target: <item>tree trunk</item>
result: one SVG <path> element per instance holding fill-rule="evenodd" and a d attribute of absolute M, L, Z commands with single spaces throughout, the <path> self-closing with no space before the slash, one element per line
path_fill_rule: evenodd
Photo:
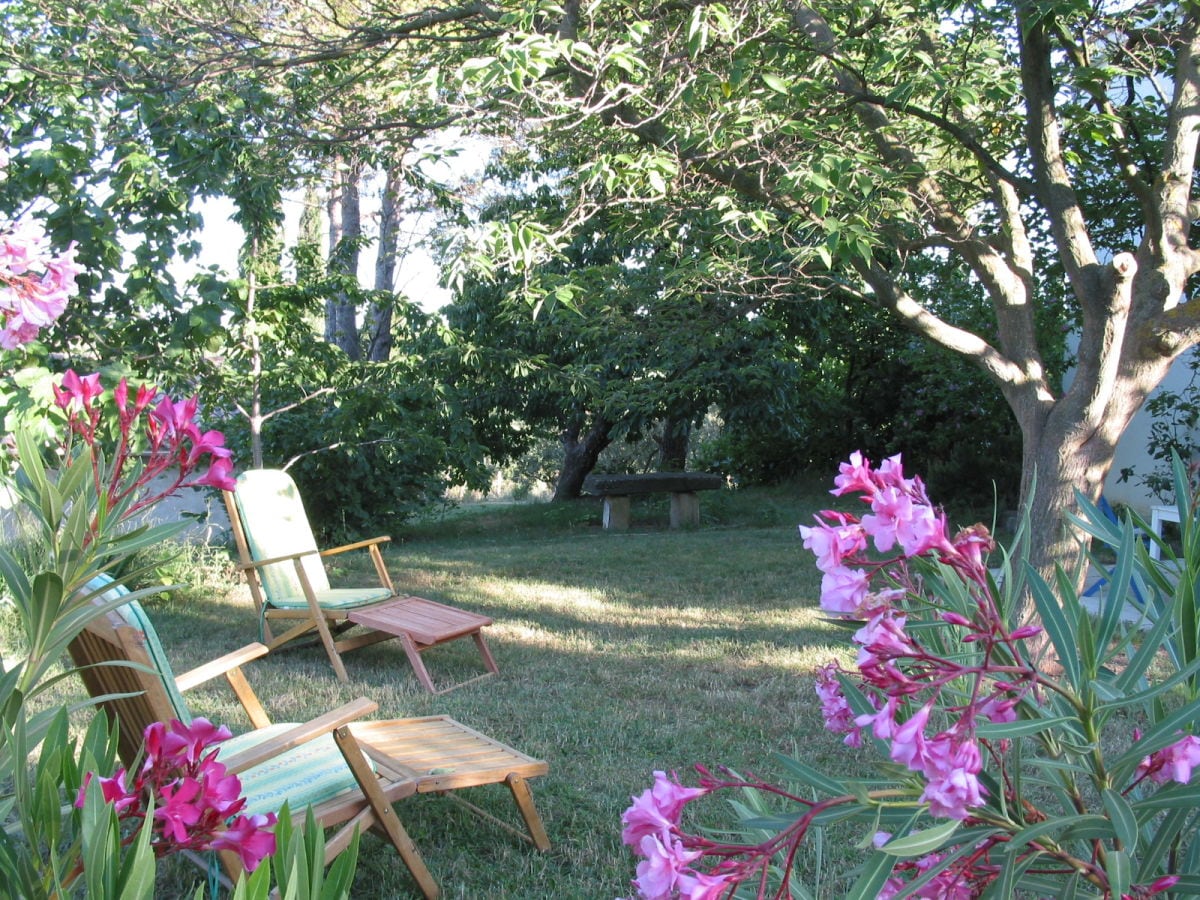
<path fill-rule="evenodd" d="M 1056 564 L 1068 566 L 1080 558 L 1082 534 L 1071 526 L 1067 514 L 1077 511 L 1076 490 L 1092 502 L 1098 501 L 1113 464 L 1117 442 L 1148 394 L 1162 379 L 1173 360 L 1166 358 L 1140 367 L 1118 382 L 1100 423 L 1071 422 L 1056 409 L 1038 439 L 1026 442 L 1025 467 L 1031 475 L 1022 492 L 1022 508 L 1028 510 L 1031 530 L 1030 563 L 1046 578 L 1052 578 Z"/>
<path fill-rule="evenodd" d="M 603 418 L 598 418 L 581 438 L 582 422 L 573 423 L 561 433 L 560 438 L 563 448 L 563 462 L 551 501 L 560 501 L 579 498 L 584 480 L 594 468 L 600 454 L 611 442 L 612 423 Z"/>
<path fill-rule="evenodd" d="M 388 170 L 382 197 L 379 230 L 378 254 L 376 260 L 374 289 L 377 298 L 372 304 L 368 315 L 371 331 L 371 339 L 367 357 L 370 362 L 381 362 L 389 359 L 393 344 L 392 333 L 393 314 L 395 307 L 394 295 L 401 207 L 399 200 L 403 182 L 400 171 L 398 167 Z"/>
<path fill-rule="evenodd" d="M 690 418 L 669 415 L 663 422 L 661 433 L 654 438 L 659 448 L 659 458 L 658 467 L 659 471 L 685 471 L 689 446 L 691 430 Z"/>
<path fill-rule="evenodd" d="M 339 166 L 334 177 L 328 206 L 330 227 L 329 245 L 330 273 L 340 273 L 350 278 L 357 278 L 359 255 L 358 242 L 361 236 L 361 213 L 357 166 L 346 168 Z M 351 360 L 361 359 L 357 319 L 357 307 L 354 297 L 347 292 L 341 291 L 326 301 L 326 340 L 342 349 Z"/>

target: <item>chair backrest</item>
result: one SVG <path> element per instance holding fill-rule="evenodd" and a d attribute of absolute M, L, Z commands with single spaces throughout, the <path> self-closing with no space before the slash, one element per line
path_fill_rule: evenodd
<path fill-rule="evenodd" d="M 260 560 L 305 553 L 302 564 L 308 581 L 315 591 L 329 590 L 328 575 L 318 555 L 318 547 L 296 486 L 290 476 L 281 470 L 260 469 L 246 471 L 238 476 L 234 498 L 239 519 L 251 559 Z M 293 561 L 263 566 L 259 574 L 268 601 L 280 601 L 286 598 L 303 597 L 304 593 Z"/>
<path fill-rule="evenodd" d="M 150 723 L 176 719 L 190 724 L 192 716 L 175 682 L 175 678 L 153 627 L 140 604 L 134 599 L 93 619 L 69 646 L 69 652 L 89 693 L 94 698 L 109 697 L 99 703 L 119 725 L 119 755 L 127 766 L 133 764 L 141 748 L 143 732 Z M 87 582 L 84 591 L 99 592 L 92 600 L 99 605 L 129 594 L 128 590 L 107 575 L 99 575 Z M 127 663 L 133 663 L 145 668 L 135 668 Z"/>

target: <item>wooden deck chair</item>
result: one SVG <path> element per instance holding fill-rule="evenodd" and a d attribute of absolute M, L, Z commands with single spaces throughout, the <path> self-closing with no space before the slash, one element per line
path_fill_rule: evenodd
<path fill-rule="evenodd" d="M 548 772 L 545 764 L 443 716 L 368 722 L 356 721 L 376 710 L 377 705 L 363 697 L 304 724 L 272 724 L 241 670 L 242 665 L 269 652 L 263 644 L 253 643 L 175 678 L 153 628 L 139 603 L 132 601 L 94 619 L 68 649 L 88 692 L 119 725 L 119 754 L 126 767 L 138 765 L 144 728 L 155 721 L 193 720 L 182 692 L 224 674 L 254 728 L 221 744 L 219 760 L 241 779 L 247 814 L 277 811 L 286 799 L 295 816 L 310 808 L 323 828 L 337 828 L 325 845 L 326 865 L 349 844 L 355 830 L 377 832 L 393 845 L 427 899 L 438 897 L 439 888 L 391 805 L 414 794 L 504 783 L 512 793 L 527 830 L 523 832 L 457 797 L 466 807 L 545 851 L 550 843 L 526 780 Z M 103 575 L 88 583 L 97 603 L 110 602 L 129 592 Z M 236 853 L 219 853 L 226 880 L 236 879 L 240 866 Z"/>
<path fill-rule="evenodd" d="M 492 622 L 491 618 L 422 598 L 396 594 L 379 547 L 391 538 L 380 537 L 326 550 L 319 550 L 294 481 L 281 470 L 244 471 L 237 479 L 236 491 L 224 493 L 239 558 L 259 616 L 260 640 L 272 650 L 315 631 L 340 681 L 349 680 L 340 653 L 384 640 L 399 640 L 419 681 L 430 693 L 440 693 L 496 674 L 499 670 L 481 631 Z M 475 642 L 487 672 L 437 691 L 421 656 L 428 649 L 469 635 Z M 370 553 L 379 581 L 378 586 L 361 588 L 331 588 L 322 558 L 364 548 Z M 277 635 L 272 632 L 272 622 L 287 628 Z M 362 628 L 343 638 L 342 632 L 356 625 Z"/>

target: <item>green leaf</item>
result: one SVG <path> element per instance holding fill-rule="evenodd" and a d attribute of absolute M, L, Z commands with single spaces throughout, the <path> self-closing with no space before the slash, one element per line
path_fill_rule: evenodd
<path fill-rule="evenodd" d="M 787 774 L 795 778 L 806 786 L 831 796 L 839 796 L 847 793 L 845 786 L 813 768 L 786 754 L 776 753 L 776 759 L 783 767 Z"/>
<path fill-rule="evenodd" d="M 767 72 L 762 74 L 762 78 L 765 84 L 772 90 L 780 94 L 787 96 L 790 92 L 790 85 L 789 81 L 776 74 Z"/>
<path fill-rule="evenodd" d="M 1137 851 L 1139 839 L 1139 831 L 1136 815 L 1127 800 L 1119 793 L 1111 789 L 1105 789 L 1102 793 L 1102 802 L 1112 823 L 1113 829 L 1124 850 L 1131 855 Z"/>
<path fill-rule="evenodd" d="M 1132 867 L 1129 855 L 1125 850 L 1109 850 L 1105 860 L 1105 870 L 1109 880 L 1109 890 L 1112 896 L 1123 896 L 1128 894 L 1132 879 Z"/>
<path fill-rule="evenodd" d="M 862 866 L 859 877 L 846 896 L 851 897 L 877 897 L 890 875 L 894 866 L 894 859 L 887 854 L 877 851 L 870 854 Z"/>
<path fill-rule="evenodd" d="M 977 726 L 976 735 L 980 738 L 990 740 L 1015 739 L 1038 734 L 1051 729 L 1069 726 L 1073 732 L 1082 737 L 1081 723 L 1077 717 L 1069 716 L 1055 716 L 1042 719 L 1022 719 L 1006 723 L 987 723 Z"/>
<path fill-rule="evenodd" d="M 882 852 L 891 856 L 904 857 L 923 856 L 943 846 L 955 832 L 959 830 L 961 823 L 956 820 L 950 820 L 942 824 L 889 841 L 881 848 Z"/>
<path fill-rule="evenodd" d="M 1158 872 L 1160 863 L 1176 845 L 1176 839 L 1189 819 L 1197 815 L 1196 811 L 1188 807 L 1180 807 L 1165 812 L 1160 816 L 1157 812 L 1151 814 L 1154 819 L 1155 829 L 1149 842 L 1138 855 L 1139 867 L 1135 876 L 1138 882 L 1151 882 Z"/>
<path fill-rule="evenodd" d="M 1193 809 L 1200 805 L 1200 783 L 1184 785 L 1172 784 L 1159 790 L 1150 796 L 1136 800 L 1132 804 L 1132 808 L 1140 817 L 1143 813 L 1177 809 Z"/>
<path fill-rule="evenodd" d="M 1068 617 L 1045 581 L 1026 563 L 1027 578 L 1039 617 L 1048 637 L 1055 649 L 1068 681 L 1071 686 L 1078 689 L 1080 682 L 1080 674 L 1078 652 L 1078 639 L 1074 621 Z"/>
<path fill-rule="evenodd" d="M 1030 843 L 1069 828 L 1086 829 L 1086 833 L 1103 837 L 1110 837 L 1113 833 L 1112 823 L 1106 817 L 1095 815 L 1084 815 L 1067 819 L 1053 818 L 1028 826 L 1015 834 L 1009 843 L 1010 852 L 1016 852 Z"/>

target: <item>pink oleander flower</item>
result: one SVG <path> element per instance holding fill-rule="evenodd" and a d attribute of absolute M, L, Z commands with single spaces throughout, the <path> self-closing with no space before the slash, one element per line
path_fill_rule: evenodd
<path fill-rule="evenodd" d="M 721 875 L 683 870 L 679 875 L 676 882 L 676 887 L 680 900 L 719 900 L 728 890 L 735 876 L 729 874 Z"/>
<path fill-rule="evenodd" d="M 884 460 L 877 468 L 875 478 L 880 485 L 894 487 L 909 492 L 918 487 L 918 479 L 904 479 L 902 462 L 900 453 Z"/>
<path fill-rule="evenodd" d="M 190 839 L 189 829 L 200 821 L 202 814 L 202 807 L 193 801 L 201 794 L 202 784 L 194 778 L 184 777 L 170 783 L 158 786 L 155 792 L 158 804 L 153 812 L 154 819 L 161 823 L 160 827 L 163 837 L 185 845 Z"/>
<path fill-rule="evenodd" d="M 36 339 L 39 331 L 55 322 L 63 313 L 70 297 L 77 293 L 76 278 L 84 270 L 76 263 L 74 242 L 58 255 L 50 255 L 48 240 L 41 226 L 29 221 L 21 221 L 0 232 L 0 348 L 12 349 Z"/>
<path fill-rule="evenodd" d="M 914 515 L 913 503 L 910 495 L 895 486 L 886 486 L 876 492 L 871 501 L 872 513 L 863 516 L 861 522 L 863 529 L 873 540 L 878 551 L 889 552 L 897 543 L 897 530 Z"/>
<path fill-rule="evenodd" d="M 216 851 L 228 850 L 237 853 L 243 867 L 248 871 L 254 871 L 263 859 L 274 854 L 276 847 L 275 835 L 267 830 L 276 823 L 276 817 L 274 813 L 249 816 L 238 816 L 209 842 L 209 848 Z"/>
<path fill-rule="evenodd" d="M 199 717 L 189 725 L 177 721 L 151 724 L 144 733 L 146 759 L 133 784 L 128 784 L 128 773 L 122 768 L 111 778 L 98 778 L 105 801 L 113 804 L 119 820 L 139 823 L 124 840 L 131 842 L 142 827 L 146 827 L 147 798 L 153 798 L 151 846 L 158 857 L 183 850 L 229 850 L 237 853 L 246 869 L 252 871 L 264 857 L 275 852 L 275 837 L 267 829 L 277 821 L 274 814 L 248 816 L 240 815 L 245 806 L 240 780 L 217 761 L 215 745 L 231 736 L 228 730 Z M 89 772 L 75 802 L 82 808 L 92 776 Z"/>
<path fill-rule="evenodd" d="M 930 505 L 915 500 L 912 494 L 898 487 L 885 486 L 875 494 L 871 504 L 872 514 L 863 516 L 861 522 L 863 530 L 874 540 L 876 548 L 881 552 L 887 552 L 898 544 L 906 557 L 914 557 L 933 549 L 955 551 L 945 535 L 945 520 Z"/>
<path fill-rule="evenodd" d="M 127 774 L 125 768 L 119 768 L 111 778 L 94 778 L 101 788 L 103 799 L 114 806 L 118 814 L 131 809 L 139 802 L 139 797 L 136 789 L 132 790 L 126 784 Z M 86 790 L 93 780 L 95 774 L 89 772 L 85 776 L 76 801 L 76 806 L 82 808 L 86 794 Z"/>
<path fill-rule="evenodd" d="M 886 661 L 898 657 L 910 656 L 918 650 L 904 630 L 906 616 L 896 614 L 892 609 L 887 609 L 873 617 L 860 629 L 855 633 L 853 639 L 860 647 L 856 663 L 862 669 L 877 666 Z"/>
<path fill-rule="evenodd" d="M 100 383 L 100 373 L 95 373 L 81 377 L 70 369 L 64 374 L 62 385 L 52 385 L 56 405 L 68 412 L 88 412 L 92 409 L 93 401 L 103 394 L 103 389 Z"/>
<path fill-rule="evenodd" d="M 688 865 L 703 856 L 702 851 L 686 849 L 681 841 L 671 836 L 661 840 L 659 835 L 645 835 L 636 848 L 642 860 L 637 867 L 637 876 L 633 882 L 642 900 L 716 900 L 727 891 L 733 880 L 733 874 L 700 873 Z"/>
<path fill-rule="evenodd" d="M 861 745 L 861 731 L 843 693 L 841 684 L 837 677 L 838 667 L 831 663 L 820 668 L 817 673 L 815 689 L 821 704 L 821 709 L 826 729 L 835 734 L 845 734 L 844 742 L 849 746 L 857 748 Z"/>
<path fill-rule="evenodd" d="M 919 800 L 929 802 L 930 814 L 939 818 L 966 819 L 971 808 L 981 806 L 986 792 L 977 776 L 982 770 L 982 757 L 977 743 L 972 739 L 963 740 L 946 732 L 926 741 L 921 756 L 922 770 L 927 780 L 926 787 Z"/>
<path fill-rule="evenodd" d="M 180 753 L 186 765 L 197 765 L 205 755 L 205 751 L 217 744 L 232 737 L 230 730 L 224 726 L 216 726 L 204 717 L 195 717 L 189 726 L 177 720 L 171 722 L 171 733 L 182 744 L 176 752 Z"/>
<path fill-rule="evenodd" d="M 1155 784 L 1162 784 L 1172 780 L 1184 785 L 1190 782 L 1194 768 L 1200 765 L 1200 738 L 1189 735 L 1168 746 L 1145 757 L 1139 765 L 1136 771 L 1137 778 L 1147 778 Z"/>
<path fill-rule="evenodd" d="M 965 876 L 968 874 L 956 866 L 951 866 L 936 875 L 926 884 L 916 890 L 911 896 L 928 900 L 972 900 L 980 895 L 980 886 Z M 945 852 L 937 852 L 906 863 L 896 865 L 898 870 L 912 871 L 915 878 L 925 874 L 945 858 Z M 889 878 L 877 896 L 877 900 L 889 900 L 907 887 L 908 882 L 902 878 L 894 876 Z M 992 880 L 990 876 L 986 880 Z"/>
<path fill-rule="evenodd" d="M 645 900 L 673 900 L 677 895 L 676 890 L 678 881 L 689 863 L 701 857 L 701 851 L 687 851 L 679 840 L 668 836 L 665 841 L 655 834 L 647 834 L 641 838 L 637 846 L 643 859 L 637 866 L 637 875 L 633 883 Z"/>
<path fill-rule="evenodd" d="M 810 549 L 817 557 L 817 568 L 823 572 L 829 572 L 841 566 L 844 559 L 853 556 L 866 548 L 866 535 L 861 525 L 842 514 L 832 511 L 827 511 L 820 514 L 827 520 L 831 520 L 837 524 L 831 524 L 818 518 L 817 527 L 799 526 L 799 531 L 805 548 Z"/>
<path fill-rule="evenodd" d="M 860 491 L 869 494 L 873 494 L 877 487 L 872 473 L 869 460 L 865 459 L 860 452 L 856 451 L 850 455 L 848 463 L 839 464 L 839 473 L 834 480 L 835 488 L 830 492 L 837 497 L 851 492 Z"/>
<path fill-rule="evenodd" d="M 972 526 L 960 530 L 954 537 L 952 543 L 956 551 L 973 566 L 979 569 L 983 569 L 985 556 L 993 551 L 996 545 L 987 527 L 978 523 Z"/>
<path fill-rule="evenodd" d="M 222 821 L 226 821 L 240 812 L 245 806 L 245 800 L 241 795 L 241 783 L 238 777 L 227 773 L 226 766 L 216 761 L 214 752 L 206 756 L 200 768 L 203 774 L 202 784 L 202 799 L 205 806 Z"/>
<path fill-rule="evenodd" d="M 164 395 L 150 412 L 148 427 L 152 434 L 158 435 L 160 439 L 169 438 L 188 433 L 194 426 L 193 420 L 197 411 L 198 399 L 194 397 L 180 401 L 174 401 Z"/>
<path fill-rule="evenodd" d="M 904 596 L 906 592 L 902 589 L 892 589 L 872 590 L 868 589 L 867 593 L 860 599 L 859 604 L 854 614 L 854 618 L 865 619 L 870 619 L 893 608 Z"/>
<path fill-rule="evenodd" d="M 839 615 L 856 615 L 868 593 L 869 576 L 865 570 L 840 566 L 825 573 L 822 578 L 820 605 L 824 611 Z"/>
<path fill-rule="evenodd" d="M 1011 697 L 1004 697 L 999 694 L 994 694 L 982 702 L 978 707 L 978 713 L 991 722 L 998 724 L 1016 721 L 1018 717 L 1016 712 L 1017 698 Z"/>
<path fill-rule="evenodd" d="M 175 402 L 151 386 L 140 386 L 131 405 L 128 381 L 122 379 L 112 391 L 118 416 L 119 432 L 115 452 L 102 454 L 111 460 L 111 465 L 103 469 L 99 464 L 97 429 L 104 412 L 100 399 L 104 392 L 98 372 L 84 377 L 69 369 L 54 389 L 56 405 L 67 414 L 69 433 L 86 446 L 92 466 L 97 496 L 104 498 L 109 513 L 120 503 L 127 502 L 121 516 L 125 519 L 183 488 L 210 487 L 233 490 L 231 451 L 224 446 L 224 435 L 218 431 L 202 431 L 195 421 L 198 398 Z"/>
<path fill-rule="evenodd" d="M 623 843 L 632 846 L 639 846 L 647 835 L 661 835 L 665 841 L 668 835 L 678 827 L 683 808 L 689 802 L 707 793 L 704 788 L 691 788 L 683 786 L 673 776 L 669 778 L 663 771 L 654 771 L 655 784 L 637 797 L 631 798 L 634 802 L 621 817 L 626 827 L 622 833 Z"/>
<path fill-rule="evenodd" d="M 889 706 L 888 711 L 892 716 L 891 740 L 892 744 L 890 754 L 893 761 L 904 764 L 910 769 L 917 771 L 923 771 L 926 748 L 924 731 L 932 710 L 932 700 L 920 708 L 903 723 L 895 723 L 894 716 L 895 706 Z"/>

